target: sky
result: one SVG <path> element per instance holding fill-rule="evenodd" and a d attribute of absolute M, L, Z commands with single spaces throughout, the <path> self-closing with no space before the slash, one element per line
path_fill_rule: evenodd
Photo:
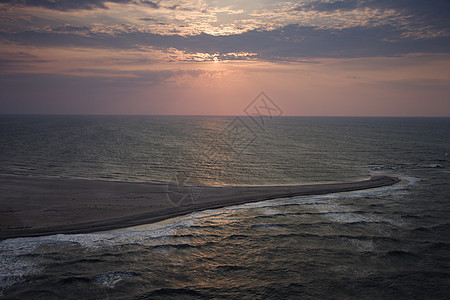
<path fill-rule="evenodd" d="M 138 114 L 161 115 L 245 115 L 245 109 L 262 90 L 282 111 L 283 115 L 300 116 L 450 116 L 450 0 L 315 0 L 293 1 L 252 0 L 243 1 L 223 0 L 0 0 L 0 114 Z"/>

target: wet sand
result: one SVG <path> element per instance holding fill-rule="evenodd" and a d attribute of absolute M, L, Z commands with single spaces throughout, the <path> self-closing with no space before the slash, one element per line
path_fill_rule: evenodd
<path fill-rule="evenodd" d="M 352 182 L 302 185 L 273 186 L 180 187 L 173 184 L 149 182 L 143 183 L 99 181 L 76 179 L 42 178 L 8 175 L 0 175 L 0 240 L 17 237 L 39 236 L 63 233 L 67 234 L 96 232 L 157 222 L 197 211 L 279 198 L 316 195 L 368 189 L 392 185 L 401 181 L 397 177 L 387 176 L 375 176 L 370 179 Z"/>

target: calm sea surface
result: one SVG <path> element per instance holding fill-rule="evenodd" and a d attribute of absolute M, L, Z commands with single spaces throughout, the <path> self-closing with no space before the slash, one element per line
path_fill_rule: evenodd
<path fill-rule="evenodd" d="M 338 298 L 376 299 L 381 298 L 418 298 L 449 299 L 450 293 L 450 118 L 326 118 L 286 117 L 265 120 L 262 124 L 248 117 L 68 116 L 0 116 L 0 173 L 42 177 L 82 178 L 121 181 L 175 181 L 197 185 L 267 185 L 356 180 L 375 174 L 396 174 L 409 182 L 381 189 L 308 197 L 274 200 L 194 213 L 160 223 L 102 233 L 10 239 L 0 242 L 0 297 L 40 299 L 66 298 L 77 299 L 111 298 L 130 299 L 194 299 L 227 298 L 235 299 Z"/>

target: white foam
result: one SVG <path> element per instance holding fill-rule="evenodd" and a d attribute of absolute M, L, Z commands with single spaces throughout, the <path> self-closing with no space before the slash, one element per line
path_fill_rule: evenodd
<path fill-rule="evenodd" d="M 282 213 L 280 210 L 275 209 L 267 207 L 263 207 L 262 212 L 265 215 L 276 215 Z"/>
<path fill-rule="evenodd" d="M 0 253 L 7 253 L 17 255 L 31 253 L 40 246 L 46 244 L 59 244 L 76 243 L 83 247 L 93 251 L 102 249 L 106 247 L 112 247 L 125 244 L 138 244 L 143 245 L 156 246 L 162 243 L 162 239 L 157 239 L 177 235 L 178 232 L 184 228 L 187 228 L 195 224 L 195 219 L 190 215 L 180 217 L 174 222 L 164 222 L 125 228 L 104 232 L 84 234 L 60 234 L 40 237 L 18 238 L 10 239 L 0 242 Z"/>
<path fill-rule="evenodd" d="M 23 239 L 11 239 L 13 240 L 2 241 L 0 244 L 0 298 L 2 295 L 4 289 L 13 285 L 25 281 L 24 276 L 34 275 L 40 273 L 43 268 L 39 266 L 37 257 L 36 259 L 25 255 L 31 253 L 39 246 L 36 244 L 29 244 L 23 241 Z"/>
<path fill-rule="evenodd" d="M 360 251 L 368 252 L 369 251 L 374 251 L 375 249 L 375 245 L 373 241 L 374 240 L 360 240 L 351 238 L 347 238 L 343 240 L 345 241 L 347 245 L 350 245 Z"/>
<path fill-rule="evenodd" d="M 273 229 L 277 229 L 281 226 L 279 224 L 271 223 L 255 223 L 257 224 L 252 224 L 251 226 L 252 228 L 256 228 Z"/>
<path fill-rule="evenodd" d="M 42 271 L 42 267 L 39 267 L 38 264 L 28 259 L 15 256 L 5 257 L 7 256 L 0 255 L 0 265 L 2 266 L 2 270 L 0 272 L 0 296 L 2 296 L 4 289 L 18 283 L 25 281 L 25 276 L 37 274 Z"/>
<path fill-rule="evenodd" d="M 360 197 L 373 196 L 392 195 L 406 188 L 405 187 L 413 185 L 421 180 L 421 179 L 405 175 L 397 175 L 403 181 L 392 186 L 391 186 L 355 191 L 348 192 L 334 193 L 323 195 L 288 198 L 270 200 L 259 202 L 255 202 L 238 205 L 224 208 L 230 210 L 250 209 L 257 208 L 264 208 L 294 204 L 301 204 L 307 202 L 315 202 L 319 203 L 325 201 L 340 199 Z"/>
<path fill-rule="evenodd" d="M 133 228 L 127 228 L 115 231 L 99 233 L 83 234 L 60 234 L 40 237 L 18 238 L 10 239 L 0 242 L 0 265 L 2 266 L 0 270 L 0 296 L 5 288 L 24 281 L 25 276 L 39 274 L 43 268 L 38 264 L 40 263 L 39 256 L 27 256 L 27 254 L 32 254 L 39 250 L 39 254 L 54 251 L 54 247 L 48 247 L 38 248 L 43 245 L 54 244 L 61 245 L 75 243 L 91 251 L 97 251 L 109 247 L 113 247 L 118 245 L 133 244 L 154 246 L 172 244 L 172 237 L 176 235 L 179 230 L 193 225 L 195 221 L 192 217 L 188 215 L 171 223 L 166 222 L 154 224 L 145 225 Z M 100 274 L 96 279 L 98 283 L 108 287 L 112 287 L 128 275 L 125 273 L 112 273 Z"/>
<path fill-rule="evenodd" d="M 425 165 L 421 167 L 428 168 L 444 168 L 446 167 L 442 164 L 428 164 L 430 165 Z"/>
<path fill-rule="evenodd" d="M 340 206 L 337 201 L 343 199 L 376 196 L 386 196 L 398 198 L 403 197 L 409 192 L 405 188 L 417 184 L 421 179 L 401 174 L 397 175 L 401 180 L 401 182 L 392 186 L 383 187 L 364 190 L 313 196 L 296 197 L 291 199 L 279 199 L 253 203 L 248 203 L 241 205 L 225 208 L 229 210 L 256 209 L 262 209 L 262 213 L 275 214 L 278 210 L 271 208 L 285 205 L 306 204 L 311 204 L 313 209 L 319 213 L 323 213 L 324 217 L 334 222 L 341 223 L 374 222 L 385 222 L 399 227 L 405 225 L 403 220 L 399 219 L 395 219 L 383 218 L 374 214 L 354 212 L 351 208 Z"/>
<path fill-rule="evenodd" d="M 125 278 L 130 278 L 134 276 L 134 272 L 120 271 L 111 271 L 113 272 L 109 272 L 102 274 L 97 275 L 94 277 L 94 281 L 99 284 L 105 287 L 110 288 L 114 288 L 117 283 L 121 281 Z"/>

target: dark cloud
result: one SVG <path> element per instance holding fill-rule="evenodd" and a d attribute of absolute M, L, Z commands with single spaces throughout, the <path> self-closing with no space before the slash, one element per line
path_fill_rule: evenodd
<path fill-rule="evenodd" d="M 450 48 L 449 38 L 438 38 L 426 40 L 422 40 L 401 38 L 402 31 L 390 26 L 382 26 L 374 28 L 368 27 L 356 27 L 339 30 L 325 29 L 292 25 L 272 31 L 253 31 L 238 35 L 216 37 L 196 36 L 197 41 L 191 45 L 196 51 L 200 50 L 197 45 L 209 46 L 207 45 L 218 45 L 214 47 L 210 47 L 212 51 L 217 50 L 222 53 L 242 51 L 249 52 L 257 52 L 262 58 L 271 59 L 278 57 L 292 57 L 301 58 L 328 57 L 333 58 L 356 57 L 394 56 L 404 54 L 422 52 L 448 52 Z"/>
<path fill-rule="evenodd" d="M 163 50 L 173 48 L 191 53 L 199 52 L 213 54 L 219 53 L 219 59 L 260 59 L 278 61 L 286 61 L 292 58 L 296 59 L 322 57 L 361 57 L 394 56 L 412 53 L 446 53 L 450 51 L 450 36 L 434 36 L 414 35 L 414 30 L 393 24 L 381 26 L 364 26 L 341 29 L 320 28 L 309 26 L 290 25 L 274 30 L 254 30 L 226 36 L 215 36 L 204 33 L 190 36 L 181 36 L 175 28 L 170 35 L 166 35 L 122 29 L 112 33 L 101 33 L 98 29 L 94 32 L 87 26 L 60 25 L 45 31 L 22 31 L 0 32 L 0 40 L 25 45 L 51 47 L 75 47 L 121 49 L 138 49 L 149 46 Z M 417 28 L 436 27 L 449 29 L 450 1 L 446 0 L 425 1 L 421 0 L 399 0 L 395 1 L 381 0 L 341 0 L 333 2 L 313 1 L 307 2 L 296 9 L 333 12 L 358 8 L 394 9 L 400 11 L 425 25 Z M 52 5 L 62 10 L 71 7 L 85 8 L 102 7 L 105 0 L 86 1 L 82 0 L 76 1 L 63 0 L 57 1 L 12 0 L 7 2 L 20 3 L 28 5 Z M 242 52 L 257 53 L 257 56 L 242 57 L 225 54 Z M 134 1 L 132 3 L 141 3 L 159 9 L 159 4 L 152 1 Z M 142 21 L 158 21 L 146 16 Z M 129 2 L 132 0 L 113 0 L 122 3 Z"/>
<path fill-rule="evenodd" d="M 393 56 L 411 53 L 445 53 L 450 51 L 450 37 L 437 37 L 426 39 L 402 38 L 403 31 L 393 26 L 365 27 L 356 27 L 338 30 L 332 29 L 320 29 L 313 27 L 291 25 L 276 30 L 268 31 L 253 30 L 244 33 L 225 36 L 215 36 L 202 33 L 194 36 L 164 35 L 132 31 L 115 33 L 114 35 L 90 32 L 82 35 L 76 33 L 66 32 L 61 33 L 28 31 L 15 33 L 0 33 L 0 39 L 15 43 L 39 46 L 69 47 L 73 46 L 97 48 L 126 49 L 138 49 L 143 46 L 151 46 L 161 49 L 175 48 L 190 53 L 200 52 L 213 54 L 217 53 L 224 54 L 234 52 L 241 52 L 258 53 L 260 59 L 273 60 L 290 58 L 339 57 L 362 57 Z"/>
<path fill-rule="evenodd" d="M 152 8 L 156 9 L 160 8 L 159 4 L 156 3 L 152 1 L 143 0 L 142 2 L 141 0 L 141 3 Z"/>
<path fill-rule="evenodd" d="M 29 69 L 29 65 L 32 64 L 36 65 L 37 64 L 52 62 L 51 60 L 33 59 L 0 59 L 0 73 L 3 73 L 11 71 L 18 72 L 25 72 Z"/>
<path fill-rule="evenodd" d="M 149 17 L 142 17 L 144 18 L 139 18 L 139 20 L 144 21 L 158 21 L 156 19 Z"/>
<path fill-rule="evenodd" d="M 24 6 L 41 7 L 60 11 L 83 10 L 90 10 L 98 8 L 106 9 L 108 7 L 104 4 L 107 2 L 120 3 L 124 4 L 133 3 L 138 5 L 142 5 L 156 9 L 160 9 L 162 6 L 158 3 L 153 1 L 147 0 L 0 0 L 0 4 L 3 3 L 18 6 Z M 180 9 L 189 11 L 192 9 L 186 8 L 180 8 L 180 5 L 176 4 L 169 6 L 164 6 L 163 8 L 174 10 Z"/>
<path fill-rule="evenodd" d="M 4 57 L 0 58 L 0 74 L 6 73 L 10 71 L 15 71 L 17 72 L 30 70 L 29 69 L 30 64 L 36 65 L 39 64 L 43 64 L 55 61 L 53 60 L 48 60 L 40 59 L 38 56 L 32 55 L 28 53 L 24 53 L 19 51 L 20 52 L 9 53 L 5 53 Z"/>
<path fill-rule="evenodd" d="M 419 13 L 420 12 L 425 13 L 438 12 L 443 9 L 448 12 L 450 5 L 450 1 L 446 0 L 435 0 L 431 1 L 423 0 L 398 0 L 394 1 L 390 0 L 339 0 L 330 2 L 321 0 L 312 0 L 314 1 L 305 2 L 293 10 L 302 11 L 325 11 L 329 12 L 339 10 L 353 10 L 359 8 L 388 9 L 404 10 L 406 11 Z"/>
<path fill-rule="evenodd" d="M 425 23 L 428 25 L 432 25 L 438 28 L 448 28 L 450 24 L 450 0 L 435 0 L 431 1 L 427 0 L 347 0 L 340 0 L 332 2 L 326 2 L 318 0 L 313 0 L 315 1 L 306 2 L 293 9 L 299 11 L 314 11 L 323 12 L 348 11 L 367 8 L 383 10 L 395 10 L 401 13 L 405 16 L 410 17 L 411 21 Z"/>
<path fill-rule="evenodd" d="M 294 9 L 294 10 L 301 11 L 311 11 L 330 12 L 338 10 L 346 11 L 351 10 L 358 8 L 359 4 L 360 3 L 356 0 L 348 0 L 344 1 L 326 2 L 318 1 L 314 1 L 305 3 L 301 5 Z"/>
<path fill-rule="evenodd" d="M 179 6 L 180 5 L 173 5 L 166 8 L 168 8 L 168 9 L 172 10 L 176 10 Z"/>
<path fill-rule="evenodd" d="M 52 27 L 51 31 L 56 32 L 87 32 L 91 30 L 91 27 L 87 26 L 80 26 L 64 25 L 60 25 L 53 28 Z"/>
<path fill-rule="evenodd" d="M 436 28 L 449 30 L 450 25 L 450 0 L 435 0 L 431 1 L 421 0 L 398 0 L 394 1 L 382 0 L 372 0 L 371 6 L 379 9 L 388 8 L 397 10 L 410 17 L 412 23 L 421 23 L 427 26 L 432 26 Z"/>
<path fill-rule="evenodd" d="M 97 8 L 107 8 L 104 4 L 105 2 L 124 3 L 129 3 L 133 0 L 0 0 L 0 3 L 8 3 L 13 5 L 28 6 L 42 7 L 44 8 L 62 11 L 77 10 L 83 9 L 85 10 L 89 10 Z M 150 2 L 149 0 L 145 2 Z"/>

